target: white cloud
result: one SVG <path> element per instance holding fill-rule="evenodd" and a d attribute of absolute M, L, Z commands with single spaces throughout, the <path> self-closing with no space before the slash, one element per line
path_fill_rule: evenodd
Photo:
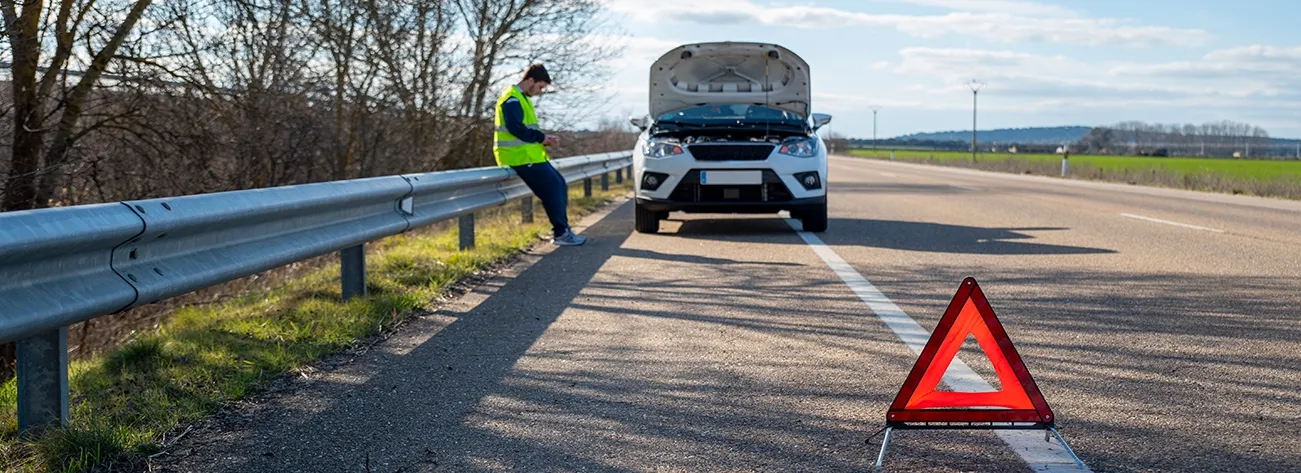
<path fill-rule="evenodd" d="M 663 54 L 680 45 L 689 43 L 692 41 L 673 41 L 657 38 L 651 38 L 627 36 L 599 35 L 588 38 L 587 40 L 596 43 L 619 47 L 623 49 L 622 54 L 609 63 L 613 69 L 636 69 L 644 72 L 648 70 L 651 64 Z"/>
<path fill-rule="evenodd" d="M 1205 43 L 1211 39 L 1211 34 L 1203 30 L 1139 25 L 1129 20 L 1109 18 L 1084 18 L 1060 15 L 1039 16 L 1025 13 L 1030 2 L 1011 2 L 1007 4 L 1023 6 L 1006 11 L 993 9 L 999 2 L 975 1 L 938 1 L 932 3 L 941 4 L 984 6 L 989 12 L 956 11 L 941 15 L 875 14 L 804 5 L 796 6 L 762 5 L 749 0 L 715 0 L 704 3 L 692 0 L 659 0 L 651 3 L 638 0 L 609 0 L 608 5 L 612 11 L 628 15 L 637 21 L 651 23 L 742 24 L 819 29 L 869 26 L 892 28 L 916 37 L 931 38 L 951 34 L 967 35 L 1008 43 L 1024 42 L 1129 46 L 1185 46 Z M 1044 11 L 1058 11 L 1047 7 Z"/>
<path fill-rule="evenodd" d="M 850 110 L 859 111 L 872 107 L 903 109 L 934 108 L 934 106 L 919 100 L 906 100 L 859 94 L 847 94 L 813 91 L 813 102 L 818 110 L 846 111 Z"/>
<path fill-rule="evenodd" d="M 1061 56 L 1046 56 L 1007 51 L 997 51 L 943 48 L 910 47 L 898 51 L 904 59 L 893 71 L 903 74 L 914 74 L 937 75 L 945 78 L 1000 77 L 1012 77 L 1033 74 L 1061 74 L 1075 72 L 1088 67 L 1084 63 Z"/>
<path fill-rule="evenodd" d="M 1127 65 L 1111 68 L 1110 75 L 1118 76 L 1150 77 L 1189 80 L 1217 80 L 1233 78 L 1254 82 L 1263 81 L 1273 82 L 1282 81 L 1287 85 L 1301 84 L 1301 47 L 1278 47 L 1258 45 L 1244 47 L 1216 50 L 1205 55 L 1200 61 L 1192 62 L 1186 61 L 1147 65 Z"/>
<path fill-rule="evenodd" d="M 1211 51 L 1197 61 L 1181 61 L 1153 64 L 1123 64 L 1110 68 L 1108 75 L 1114 80 L 1129 83 L 1160 84 L 1168 88 L 1193 91 L 1182 97 L 1157 106 L 1203 110 L 1211 109 L 1227 115 L 1231 114 L 1262 118 L 1260 124 L 1275 128 L 1298 130 L 1296 119 L 1301 119 L 1301 78 L 1301 47 L 1284 47 L 1261 45 L 1252 45 Z M 1280 118 L 1294 120 L 1285 126 L 1279 124 Z"/>
<path fill-rule="evenodd" d="M 1075 11 L 1059 5 L 1047 4 L 1040 2 L 1020 0 L 897 0 L 902 2 L 917 5 L 939 7 L 954 11 L 1002 12 L 1025 16 L 1050 17 L 1073 17 L 1080 16 Z"/>
<path fill-rule="evenodd" d="M 1301 73 L 1301 48 L 1280 48 L 1252 46 L 1210 52 L 1202 61 L 1161 64 L 1123 64 L 1110 66 L 1085 62 L 1059 55 L 1047 56 L 1008 51 L 906 47 L 898 52 L 903 59 L 892 71 L 916 79 L 916 83 L 904 88 L 908 95 L 923 98 L 926 103 L 947 103 L 952 110 L 969 107 L 970 102 L 954 98 L 971 94 L 965 83 L 975 76 L 988 84 L 980 93 L 982 109 L 1007 111 L 1048 112 L 1055 110 L 1150 110 L 1209 109 L 1228 114 L 1281 111 L 1301 106 L 1301 82 L 1292 79 Z M 1201 81 L 1169 80 L 1184 75 L 1199 77 Z M 1278 77 L 1276 81 L 1263 78 Z"/>
<path fill-rule="evenodd" d="M 622 119 L 628 115 L 638 115 L 646 113 L 648 106 L 648 75 L 651 64 L 662 55 L 675 47 L 692 42 L 691 40 L 668 40 L 660 38 L 612 35 L 600 35 L 587 39 L 598 43 L 622 47 L 622 54 L 607 63 L 614 75 L 600 89 L 600 93 L 611 97 L 609 111 Z"/>

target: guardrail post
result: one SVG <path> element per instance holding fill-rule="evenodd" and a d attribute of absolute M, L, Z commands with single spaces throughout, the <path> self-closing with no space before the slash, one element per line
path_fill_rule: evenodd
<path fill-rule="evenodd" d="M 609 174 L 610 173 L 606 172 L 601 174 L 601 191 L 609 191 Z"/>
<path fill-rule="evenodd" d="M 616 184 L 622 184 L 623 180 L 623 168 L 617 168 L 615 174 L 615 180 Z"/>
<path fill-rule="evenodd" d="M 521 215 L 523 223 L 534 223 L 534 197 L 531 195 L 521 199 Z"/>
<path fill-rule="evenodd" d="M 68 424 L 69 409 L 67 331 L 66 326 L 17 341 L 16 347 L 17 369 L 17 410 L 19 435 L 30 439 L 48 428 L 57 428 Z"/>
<path fill-rule="evenodd" d="M 341 250 L 341 266 L 342 298 L 346 301 L 356 296 L 365 296 L 367 293 L 365 277 L 365 256 L 364 243 Z"/>
<path fill-rule="evenodd" d="M 459 228 L 459 244 L 461 250 L 467 250 L 475 247 L 475 214 L 473 212 L 459 216 L 458 220 Z"/>
<path fill-rule="evenodd" d="M 592 179 L 589 177 L 585 178 L 583 182 L 584 194 L 585 197 L 590 197 L 592 194 Z"/>

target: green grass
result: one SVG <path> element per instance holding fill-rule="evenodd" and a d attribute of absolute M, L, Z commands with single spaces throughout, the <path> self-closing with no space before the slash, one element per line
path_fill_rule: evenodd
<path fill-rule="evenodd" d="M 163 323 L 157 333 L 143 335 L 103 356 L 70 364 L 71 419 L 70 426 L 28 441 L 17 438 L 16 383 L 12 380 L 0 387 L 0 471 L 60 472 L 81 471 L 109 464 L 133 464 L 162 449 L 163 435 L 174 427 L 199 420 L 221 406 L 256 393 L 275 377 L 390 329 L 415 310 L 421 308 L 466 276 L 517 254 L 550 231 L 540 204 L 536 205 L 535 224 L 520 225 L 518 206 L 512 205 L 478 214 L 475 250 L 459 251 L 456 228 L 402 234 L 368 245 L 368 296 L 341 303 L 338 261 L 331 263 L 301 278 L 282 282 L 270 290 L 236 296 L 217 305 L 182 308 Z M 577 218 L 627 191 L 627 185 L 613 186 L 610 192 L 595 191 L 592 198 L 581 198 L 581 189 L 571 189 L 570 218 Z"/>
<path fill-rule="evenodd" d="M 1070 176 L 1075 177 L 1234 193 L 1244 193 L 1267 196 L 1301 198 L 1301 160 L 1256 160 L 1238 159 L 1072 155 L 1069 159 Z M 980 153 L 974 166 L 970 164 L 971 153 L 945 151 L 895 150 L 895 159 L 899 160 L 1037 174 L 1059 175 L 1062 157 L 1054 154 L 1030 154 Z M 848 152 L 852 156 L 888 159 L 890 151 L 884 149 L 877 151 L 858 149 Z"/>

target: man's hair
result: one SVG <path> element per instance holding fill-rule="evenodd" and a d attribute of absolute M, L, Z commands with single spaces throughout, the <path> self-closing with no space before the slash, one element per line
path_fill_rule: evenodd
<path fill-rule="evenodd" d="M 551 78 L 544 66 L 540 64 L 534 64 L 529 66 L 524 75 L 523 79 L 534 79 L 535 81 L 548 83 L 548 84 L 552 82 Z"/>

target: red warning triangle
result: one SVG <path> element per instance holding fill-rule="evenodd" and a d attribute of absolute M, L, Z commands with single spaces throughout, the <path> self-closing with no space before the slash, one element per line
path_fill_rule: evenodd
<path fill-rule="evenodd" d="M 927 422 L 1030 422 L 1052 424 L 1054 416 L 976 282 L 973 278 L 966 278 L 941 319 L 896 397 L 887 415 L 888 423 Z M 998 391 L 980 392 L 958 392 L 936 391 L 939 383 L 968 335 L 973 335 L 993 366 L 1002 388 Z"/>

